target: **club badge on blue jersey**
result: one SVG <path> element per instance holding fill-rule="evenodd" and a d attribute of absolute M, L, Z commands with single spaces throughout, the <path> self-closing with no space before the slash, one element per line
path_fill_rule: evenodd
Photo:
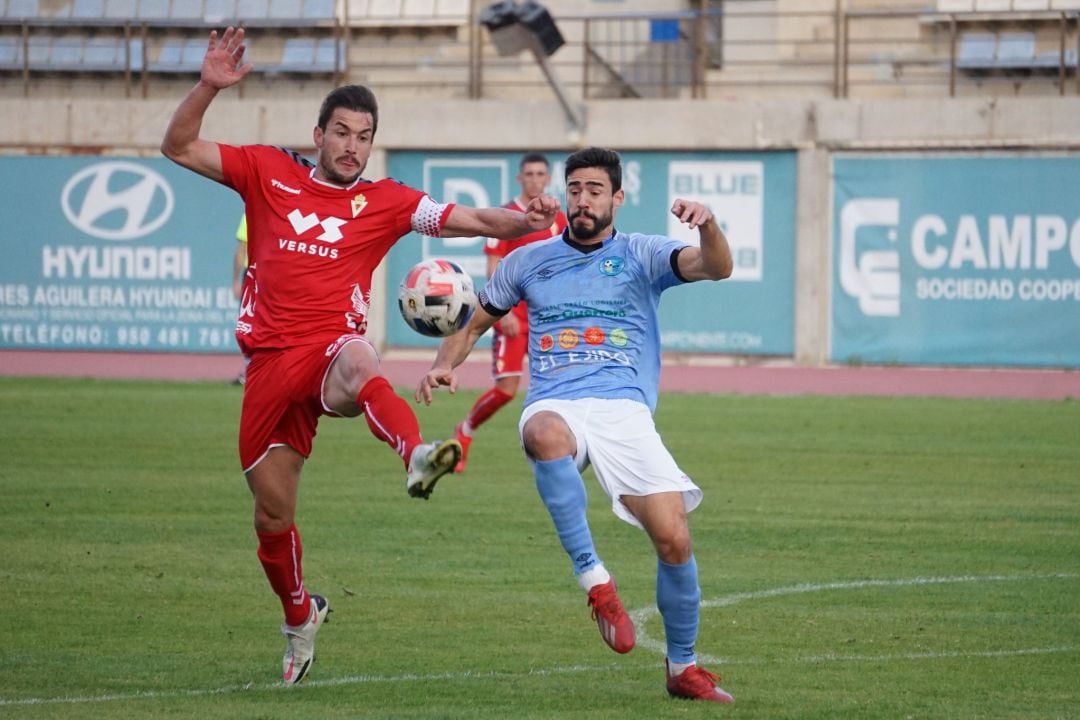
<path fill-rule="evenodd" d="M 624 260 L 619 257 L 608 257 L 601 259 L 599 267 L 601 273 L 607 276 L 614 276 L 619 274 L 625 269 Z"/>

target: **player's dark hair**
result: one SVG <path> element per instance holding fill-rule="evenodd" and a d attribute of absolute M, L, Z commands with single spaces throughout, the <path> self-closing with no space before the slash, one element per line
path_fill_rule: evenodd
<path fill-rule="evenodd" d="M 621 158 L 617 152 L 603 148 L 595 147 L 590 147 L 575 152 L 568 156 L 565 162 L 564 180 L 568 178 L 573 171 L 584 168 L 602 168 L 608 175 L 612 185 L 612 191 L 616 192 L 621 189 Z"/>
<path fill-rule="evenodd" d="M 374 94 L 369 88 L 359 85 L 343 85 L 330 92 L 324 100 L 320 109 L 318 119 L 318 127 L 325 131 L 328 122 L 335 109 L 342 108 L 352 111 L 371 114 L 372 120 L 372 135 L 374 135 L 378 125 L 378 105 Z"/>
<path fill-rule="evenodd" d="M 524 155 L 519 162 L 519 170 L 523 169 L 526 164 L 539 163 L 543 163 L 546 168 L 550 169 L 550 164 L 545 155 L 537 152 L 531 152 Z"/>

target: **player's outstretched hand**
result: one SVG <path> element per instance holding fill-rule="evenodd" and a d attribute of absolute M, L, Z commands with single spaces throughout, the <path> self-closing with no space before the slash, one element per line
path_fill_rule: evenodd
<path fill-rule="evenodd" d="M 252 63 L 242 64 L 245 49 L 244 40 L 244 28 L 235 29 L 229 26 L 219 39 L 216 31 L 211 31 L 207 52 L 204 58 L 201 71 L 201 81 L 220 90 L 240 82 L 253 68 Z"/>
<path fill-rule="evenodd" d="M 432 368 L 423 376 L 419 382 L 414 398 L 417 403 L 423 401 L 425 405 L 430 405 L 433 397 L 433 390 L 441 386 L 447 386 L 451 394 L 456 393 L 458 383 L 457 378 L 452 369 L 442 368 Z"/>
<path fill-rule="evenodd" d="M 530 201 L 526 209 L 526 222 L 535 230 L 541 230 L 549 228 L 554 222 L 560 207 L 557 198 L 547 195 L 540 195 Z"/>
<path fill-rule="evenodd" d="M 695 229 L 713 219 L 713 215 L 710 209 L 706 206 L 700 203 L 679 198 L 674 201 L 671 211 L 674 216 L 678 218 L 681 222 L 689 225 L 690 229 Z"/>

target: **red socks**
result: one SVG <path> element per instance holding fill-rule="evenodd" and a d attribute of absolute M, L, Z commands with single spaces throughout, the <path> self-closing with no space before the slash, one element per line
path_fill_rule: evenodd
<path fill-rule="evenodd" d="M 256 531 L 259 541 L 258 556 L 272 588 L 281 600 L 287 624 L 295 626 L 302 625 L 308 620 L 310 613 L 310 598 L 304 586 L 301 563 L 302 547 L 299 534 L 294 523 L 286 531 L 279 533 L 267 533 Z"/>
<path fill-rule="evenodd" d="M 380 376 L 369 380 L 360 391 L 356 399 L 363 412 L 368 425 L 373 435 L 391 446 L 407 465 L 414 447 L 422 442 L 418 421 L 408 403 L 394 392 L 388 381 Z"/>
<path fill-rule="evenodd" d="M 466 423 L 470 429 L 476 429 L 493 415 L 501 408 L 513 399 L 513 396 L 495 387 L 483 394 L 476 402 L 470 411 L 466 419 Z"/>

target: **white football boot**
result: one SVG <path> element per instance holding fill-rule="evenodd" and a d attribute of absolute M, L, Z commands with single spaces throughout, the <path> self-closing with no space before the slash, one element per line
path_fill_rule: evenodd
<path fill-rule="evenodd" d="M 307 622 L 300 626 L 282 625 L 282 632 L 288 640 L 283 658 L 283 682 L 287 685 L 296 685 L 305 677 L 315 658 L 314 640 L 318 631 L 328 619 L 328 615 L 331 611 L 327 600 L 321 596 L 312 594 L 310 598 L 311 602 L 311 613 Z"/>
<path fill-rule="evenodd" d="M 444 441 L 418 445 L 414 449 L 409 462 L 407 476 L 407 491 L 410 496 L 428 499 L 438 479 L 447 473 L 452 472 L 462 456 L 462 446 L 455 438 Z"/>

